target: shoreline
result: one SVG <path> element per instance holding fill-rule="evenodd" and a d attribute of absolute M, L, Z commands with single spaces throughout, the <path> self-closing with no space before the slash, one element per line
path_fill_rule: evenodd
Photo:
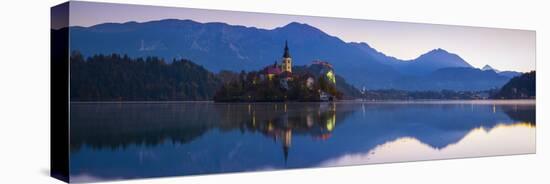
<path fill-rule="evenodd" d="M 276 101 L 270 102 L 266 101 L 256 102 L 216 102 L 212 100 L 196 101 L 70 101 L 69 104 L 167 104 L 190 103 L 201 103 L 224 104 L 265 104 L 269 103 L 286 104 L 293 103 L 291 104 L 322 103 L 353 103 L 376 104 L 525 104 L 529 105 L 531 104 L 536 105 L 536 99 L 479 99 L 471 100 L 449 99 L 419 99 L 415 100 L 349 100 L 327 101 L 314 102 L 289 101 L 286 102 L 282 101 Z"/>

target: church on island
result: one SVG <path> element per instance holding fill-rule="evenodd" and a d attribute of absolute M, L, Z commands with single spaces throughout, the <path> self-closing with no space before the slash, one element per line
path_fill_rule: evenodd
<path fill-rule="evenodd" d="M 277 61 L 271 66 L 266 67 L 264 70 L 265 75 L 269 80 L 273 80 L 273 79 L 276 75 L 280 80 L 281 86 L 286 89 L 288 89 L 288 82 L 293 79 L 292 78 L 292 60 L 288 46 L 288 41 L 285 41 L 284 53 L 282 58 L 281 65 L 277 65 Z"/>
<path fill-rule="evenodd" d="M 271 65 L 269 65 L 258 71 L 254 71 L 241 73 L 237 80 L 225 82 L 221 89 L 217 91 L 214 97 L 214 101 L 295 101 L 332 101 L 341 98 L 342 94 L 336 88 L 336 75 L 333 70 L 332 65 L 325 61 L 313 61 L 311 64 L 302 66 L 293 66 L 293 62 L 287 40 L 285 41 L 284 50 L 280 64 L 277 60 Z"/>

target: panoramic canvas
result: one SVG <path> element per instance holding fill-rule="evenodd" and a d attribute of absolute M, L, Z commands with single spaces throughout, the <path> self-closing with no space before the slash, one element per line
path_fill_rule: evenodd
<path fill-rule="evenodd" d="M 535 86 L 535 31 L 380 21 L 148 6 L 71 1 L 52 9 L 52 42 L 61 40 L 68 44 L 64 47 L 52 45 L 52 66 L 52 92 L 57 89 L 54 75 L 59 75 L 66 90 L 52 95 L 52 113 L 59 111 L 67 112 L 67 132 L 68 147 L 52 147 L 53 151 L 66 149 L 66 157 L 57 156 L 66 166 L 66 182 L 88 182 L 155 177 L 339 166 L 536 153 Z M 52 129 L 60 125 L 56 119 L 52 114 Z M 55 95 L 65 96 L 66 102 L 54 100 Z M 52 169 L 53 176 L 59 170 Z"/>

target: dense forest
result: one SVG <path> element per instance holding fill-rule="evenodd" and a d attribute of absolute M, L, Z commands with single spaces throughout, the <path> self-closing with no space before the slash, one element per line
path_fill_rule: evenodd
<path fill-rule="evenodd" d="M 530 71 L 532 72 L 525 73 L 519 76 L 513 78 L 500 89 L 496 94 L 492 95 L 492 98 L 497 99 L 534 99 L 536 96 L 536 71 Z"/>
<path fill-rule="evenodd" d="M 115 54 L 107 55 L 96 55 L 86 58 L 81 54 L 77 52 L 72 52 L 70 59 L 70 76 L 71 80 L 70 87 L 71 92 L 70 95 L 71 101 L 143 101 L 166 100 L 208 100 L 212 99 L 214 91 L 221 85 L 221 81 L 212 73 L 188 60 L 173 60 L 169 65 L 162 59 L 156 57 L 138 58 L 129 58 L 128 56 Z"/>

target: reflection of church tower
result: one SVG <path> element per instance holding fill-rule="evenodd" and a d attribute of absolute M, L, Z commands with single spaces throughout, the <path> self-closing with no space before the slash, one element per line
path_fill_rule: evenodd
<path fill-rule="evenodd" d="M 283 57 L 281 68 L 282 72 L 287 72 L 292 73 L 292 60 L 290 55 L 287 41 L 285 41 L 285 45 Z"/>
<path fill-rule="evenodd" d="M 285 164 L 288 158 L 288 152 L 291 145 L 292 137 L 292 133 L 291 129 L 286 129 L 283 134 L 283 150 L 285 162 Z"/>

